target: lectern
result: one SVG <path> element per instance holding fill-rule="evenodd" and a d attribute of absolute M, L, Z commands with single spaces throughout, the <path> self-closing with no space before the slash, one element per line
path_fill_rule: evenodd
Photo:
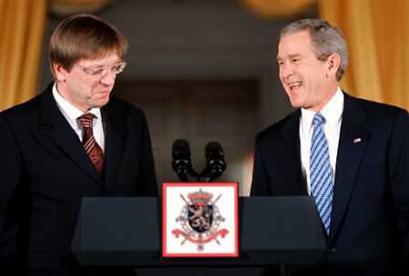
<path fill-rule="evenodd" d="M 73 253 L 83 265 L 104 266 L 122 266 L 147 267 L 207 265 L 218 266 L 259 266 L 279 264 L 290 264 L 299 265 L 316 263 L 321 259 L 326 249 L 326 244 L 318 213 L 312 199 L 306 195 L 295 197 L 242 197 L 239 201 L 239 240 L 240 254 L 238 258 L 197 258 L 193 259 L 181 258 L 161 258 L 161 224 L 160 201 L 156 198 L 143 197 L 125 198 L 83 198 L 72 246 Z"/>

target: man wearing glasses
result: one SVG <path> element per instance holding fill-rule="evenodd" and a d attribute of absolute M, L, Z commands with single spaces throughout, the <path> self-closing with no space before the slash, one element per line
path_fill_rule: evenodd
<path fill-rule="evenodd" d="M 92 15 L 74 15 L 61 22 L 52 35 L 49 46 L 49 58 L 54 80 L 44 92 L 27 102 L 0 113 L 0 151 L 2 155 L 0 162 L 0 275 L 9 268 L 14 276 L 18 269 L 24 275 L 133 275 L 132 269 L 98 268 L 82 268 L 70 252 L 70 247 L 82 198 L 105 196 L 157 196 L 157 191 L 150 137 L 146 120 L 142 111 L 124 102 L 109 98 L 117 75 L 123 71 L 126 64 L 122 59 L 126 51 L 127 41 L 114 27 Z"/>

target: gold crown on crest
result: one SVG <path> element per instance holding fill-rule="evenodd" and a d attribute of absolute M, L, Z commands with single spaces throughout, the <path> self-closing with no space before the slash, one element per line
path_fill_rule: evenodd
<path fill-rule="evenodd" d="M 188 197 L 192 203 L 197 204 L 208 204 L 209 200 L 210 201 L 213 196 L 211 193 L 205 192 L 200 189 L 199 190 L 198 192 L 190 193 L 189 192 Z"/>

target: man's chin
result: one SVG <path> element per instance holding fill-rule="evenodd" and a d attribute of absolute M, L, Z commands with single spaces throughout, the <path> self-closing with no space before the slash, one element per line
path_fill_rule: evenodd
<path fill-rule="evenodd" d="M 292 99 L 294 100 L 290 99 L 290 103 L 293 108 L 300 108 L 304 105 L 298 101 L 294 99 Z"/>
<path fill-rule="evenodd" d="M 99 100 L 95 102 L 95 106 L 100 108 L 106 105 L 106 103 L 107 105 L 109 101 L 109 97 L 101 99 L 99 99 Z"/>

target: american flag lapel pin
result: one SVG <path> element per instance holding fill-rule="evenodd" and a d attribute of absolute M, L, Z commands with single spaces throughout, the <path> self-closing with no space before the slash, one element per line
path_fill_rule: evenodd
<path fill-rule="evenodd" d="M 362 138 L 358 137 L 359 138 L 354 138 L 353 141 L 354 145 L 355 144 L 362 142 Z"/>

